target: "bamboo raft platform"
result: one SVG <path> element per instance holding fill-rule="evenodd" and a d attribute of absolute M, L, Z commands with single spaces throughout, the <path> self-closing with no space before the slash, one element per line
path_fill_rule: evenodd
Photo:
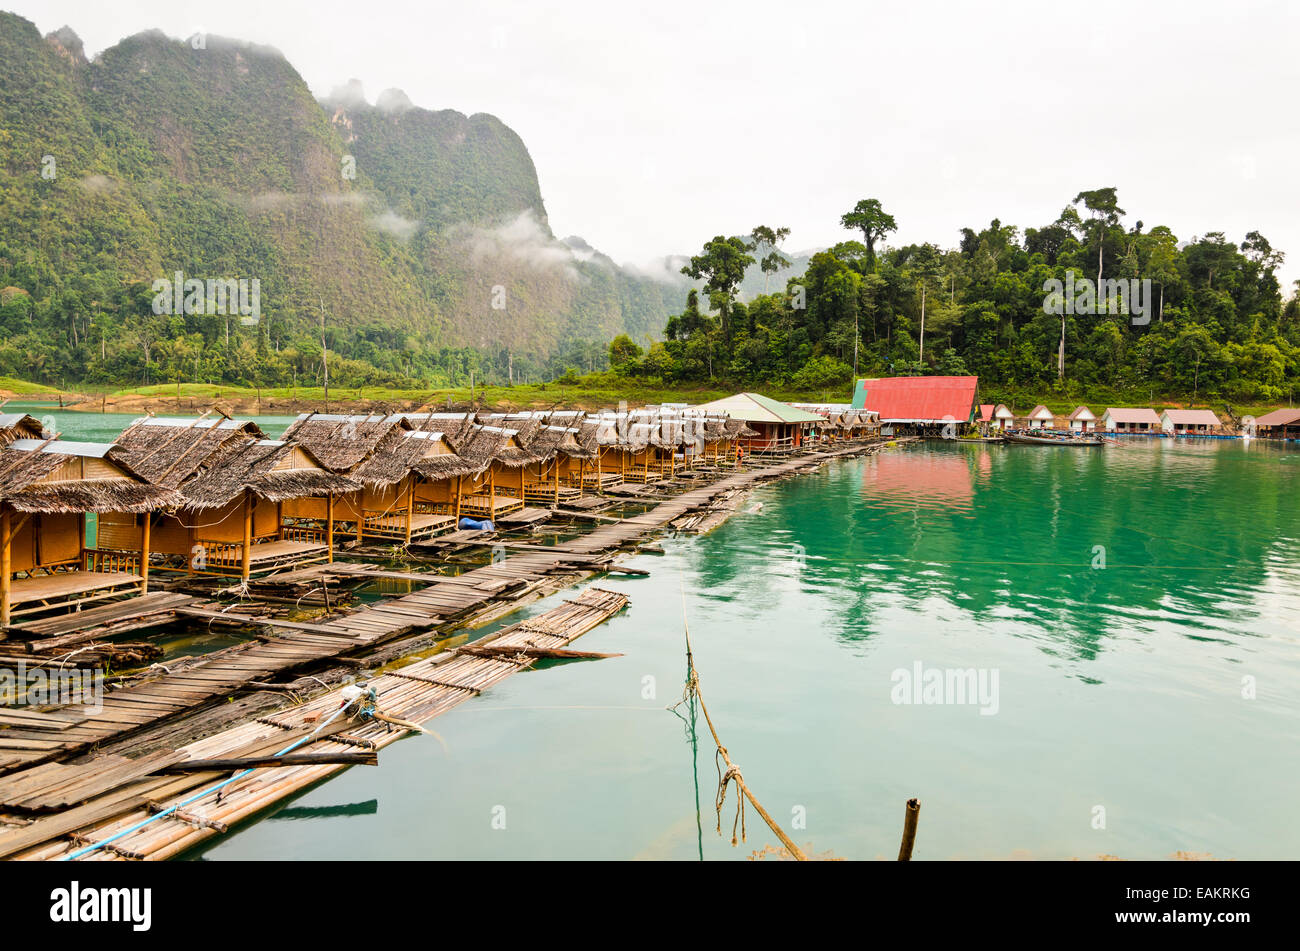
<path fill-rule="evenodd" d="M 175 750 L 162 750 L 134 759 L 114 755 L 94 757 L 82 764 L 48 764 L 0 782 L 0 859 L 57 859 L 134 826 L 191 798 L 185 805 L 83 857 L 88 860 L 140 859 L 159 860 L 176 856 L 254 814 L 347 767 L 346 763 L 322 761 L 363 750 L 380 750 L 412 731 L 374 719 L 340 720 L 304 749 L 320 756 L 317 762 L 261 766 L 218 792 L 195 799 L 196 794 L 223 778 L 224 771 L 176 772 L 184 763 L 272 756 L 273 751 L 305 736 L 341 705 L 340 691 L 331 691 L 313 700 L 237 726 Z M 561 652 L 568 644 L 625 608 L 627 596 L 591 586 L 574 599 L 478 641 L 381 674 L 366 683 L 378 692 L 378 709 L 385 715 L 415 724 L 426 723 L 551 653 Z"/>
<path fill-rule="evenodd" d="M 46 654 L 64 650 L 70 646 L 143 628 L 156 626 L 175 620 L 177 608 L 194 600 L 190 595 L 164 591 L 148 593 L 128 600 L 112 602 L 87 609 L 24 622 L 12 626 L 7 630 L 10 637 L 35 638 L 23 646 L 28 652 Z"/>
<path fill-rule="evenodd" d="M 517 526 L 530 527 L 547 520 L 552 516 L 552 511 L 548 509 L 529 506 L 503 515 L 499 517 L 499 523 L 504 526 L 519 527 Z"/>
<path fill-rule="evenodd" d="M 175 608 L 179 616 L 265 629 L 257 641 L 239 644 L 189 661 L 105 696 L 102 709 L 92 712 L 83 705 L 50 711 L 48 721 L 10 724 L 0 730 L 0 783 L 29 776 L 36 767 L 86 753 L 93 746 L 122 740 L 189 713 L 197 713 L 222 699 L 283 674 L 331 661 L 339 662 L 415 632 L 427 632 L 467 618 L 492 614 L 494 601 L 511 611 L 511 601 L 555 583 L 555 573 L 574 579 L 593 572 L 617 570 L 612 560 L 622 552 L 639 550 L 648 535 L 660 533 L 684 517 L 704 512 L 749 486 L 818 467 L 835 457 L 867 453 L 887 444 L 876 442 L 794 457 L 757 468 L 743 467 L 712 483 L 693 488 L 638 515 L 604 523 L 587 534 L 553 546 L 534 546 L 455 576 L 389 573 L 428 584 L 418 591 L 326 617 L 310 624 L 246 615 L 194 602 Z M 292 571 L 296 583 L 347 577 L 384 577 L 377 568 L 336 562 Z M 475 545 L 489 544 L 491 539 L 475 531 Z M 240 755 L 265 755 L 270 749 L 257 749 Z"/>

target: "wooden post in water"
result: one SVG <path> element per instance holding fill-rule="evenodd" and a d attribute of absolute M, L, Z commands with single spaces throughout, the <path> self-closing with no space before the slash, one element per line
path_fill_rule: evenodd
<path fill-rule="evenodd" d="M 251 490 L 245 488 L 243 510 L 243 543 L 241 559 L 241 578 L 245 583 L 249 579 L 251 567 L 251 552 L 253 513 L 252 496 Z"/>
<path fill-rule="evenodd" d="M 151 521 L 152 515 L 148 512 L 143 513 L 142 535 L 140 557 L 141 594 L 146 594 L 148 590 Z"/>
<path fill-rule="evenodd" d="M 407 480 L 408 480 L 407 491 L 408 496 L 407 500 L 405 526 L 405 543 L 409 546 L 411 539 L 412 525 L 414 510 L 415 486 L 415 478 L 413 474 L 408 473 Z"/>
<path fill-rule="evenodd" d="M 334 493 L 330 491 L 327 495 L 326 526 L 327 558 L 327 563 L 333 563 L 334 559 Z"/>
<path fill-rule="evenodd" d="M 905 808 L 905 822 L 898 860 L 903 861 L 910 861 L 912 855 L 916 834 L 920 808 L 919 799 L 913 797 L 907 801 Z"/>
<path fill-rule="evenodd" d="M 10 595 L 11 597 L 12 571 L 11 549 L 12 541 L 12 521 L 11 508 L 0 503 L 0 563 L 0 628 L 8 628 L 11 618 Z M 6 637 L 5 631 L 0 629 L 0 641 Z"/>

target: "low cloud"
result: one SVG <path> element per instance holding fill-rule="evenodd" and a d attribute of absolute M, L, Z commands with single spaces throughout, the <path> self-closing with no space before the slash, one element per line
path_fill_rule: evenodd
<path fill-rule="evenodd" d="M 76 184 L 84 190 L 93 194 L 100 194 L 111 190 L 116 187 L 116 182 L 105 175 L 99 174 L 95 174 L 77 180 Z"/>
<path fill-rule="evenodd" d="M 469 236 L 468 243 L 471 255 L 477 261 L 504 257 L 524 264 L 538 270 L 560 270 L 571 279 L 577 279 L 579 274 L 575 266 L 579 259 L 571 248 L 551 236 L 531 210 L 526 210 L 512 220 L 494 229 L 475 229 Z"/>
<path fill-rule="evenodd" d="M 387 210 L 381 214 L 373 216 L 367 219 L 367 224 L 374 229 L 391 234 L 404 241 L 409 240 L 417 231 L 419 227 L 419 221 L 414 219 L 408 219 L 391 210 Z"/>
<path fill-rule="evenodd" d="M 359 207 L 365 205 L 368 200 L 364 194 L 358 191 L 331 193 L 320 196 L 322 203 L 329 206 Z"/>
<path fill-rule="evenodd" d="M 670 285 L 684 285 L 691 282 L 681 272 L 681 268 L 688 263 L 688 257 L 679 255 L 672 255 L 643 262 L 626 262 L 621 266 L 625 272 L 635 277 Z"/>

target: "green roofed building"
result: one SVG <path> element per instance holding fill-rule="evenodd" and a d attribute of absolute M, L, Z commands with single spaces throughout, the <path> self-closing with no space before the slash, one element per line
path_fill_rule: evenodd
<path fill-rule="evenodd" d="M 778 455 L 789 453 L 800 447 L 812 432 L 814 425 L 825 422 L 822 417 L 760 394 L 746 392 L 699 405 L 698 409 L 725 414 L 733 419 L 743 420 L 757 435 L 742 439 L 741 444 L 746 452 Z"/>

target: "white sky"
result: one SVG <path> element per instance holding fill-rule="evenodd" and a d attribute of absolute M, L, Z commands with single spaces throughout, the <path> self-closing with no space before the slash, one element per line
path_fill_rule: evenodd
<path fill-rule="evenodd" d="M 559 236 L 578 234 L 619 261 L 641 262 L 668 253 L 692 253 L 713 234 L 746 232 L 757 223 L 791 226 L 790 251 L 847 239 L 837 219 L 861 197 L 877 197 L 901 224 L 894 243 L 928 240 L 954 247 L 961 226 L 983 227 L 994 217 L 1023 227 L 1047 224 L 1079 190 L 1114 185 L 1131 221 L 1169 225 L 1181 239 L 1219 229 L 1234 241 L 1257 229 L 1288 255 L 1283 277 L 1300 278 L 1300 111 L 1296 103 L 1300 4 L 1251 0 L 1052 3 L 798 2 L 515 2 L 326 2 L 143 0 L 4 0 L 45 33 L 67 23 L 81 36 L 91 56 L 125 36 L 153 27 L 180 38 L 201 30 L 278 47 L 319 96 L 353 76 L 361 80 L 371 101 L 387 86 L 402 88 L 419 106 L 493 113 L 521 134 L 536 164 L 552 228 Z"/>

